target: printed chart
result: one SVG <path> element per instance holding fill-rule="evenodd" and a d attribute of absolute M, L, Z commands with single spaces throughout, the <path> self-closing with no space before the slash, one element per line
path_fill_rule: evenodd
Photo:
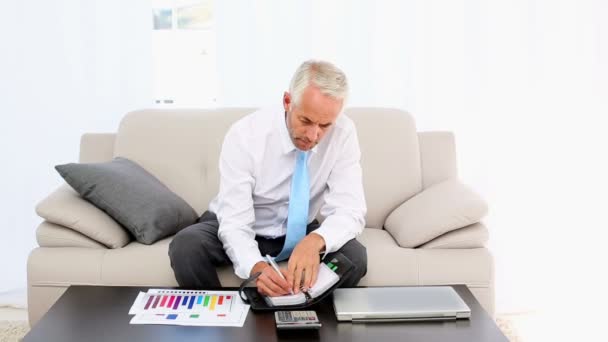
<path fill-rule="evenodd" d="M 146 292 L 140 292 L 130 310 L 128 314 L 135 315 L 129 323 L 134 324 L 157 324 L 203 326 L 243 326 L 249 307 L 238 296 L 238 291 L 204 291 L 161 289 L 151 289 Z"/>

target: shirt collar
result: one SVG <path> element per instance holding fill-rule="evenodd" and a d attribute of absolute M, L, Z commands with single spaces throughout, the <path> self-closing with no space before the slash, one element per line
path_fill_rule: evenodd
<path fill-rule="evenodd" d="M 280 133 L 283 150 L 283 154 L 287 154 L 297 149 L 293 143 L 289 134 L 287 127 L 286 117 L 286 113 L 284 111 L 282 115 L 278 115 L 279 119 L 277 120 L 278 128 Z M 318 143 L 310 151 L 316 154 L 318 149 Z"/>

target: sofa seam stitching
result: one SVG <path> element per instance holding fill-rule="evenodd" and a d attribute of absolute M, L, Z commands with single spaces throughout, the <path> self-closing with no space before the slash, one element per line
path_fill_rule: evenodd
<path fill-rule="evenodd" d="M 452 244 L 466 242 L 473 241 L 477 240 L 473 238 L 469 238 L 467 239 L 457 240 L 449 242 L 445 242 L 441 244 L 439 244 L 433 247 L 427 247 L 427 249 L 439 249 L 447 245 Z M 468 249 L 485 247 L 485 245 L 477 247 L 458 247 L 452 249 Z"/>

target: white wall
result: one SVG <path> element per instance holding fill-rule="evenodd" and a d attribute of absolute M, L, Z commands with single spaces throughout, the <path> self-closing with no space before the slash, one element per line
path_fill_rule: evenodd
<path fill-rule="evenodd" d="M 352 84 L 351 105 L 402 107 L 415 115 L 419 130 L 450 130 L 456 133 L 461 178 L 480 192 L 490 202 L 491 212 L 486 221 L 491 231 L 490 247 L 496 258 L 497 307 L 500 312 L 553 308 L 565 298 L 573 308 L 595 301 L 605 273 L 606 201 L 608 168 L 605 149 L 608 144 L 604 117 L 608 111 L 608 5 L 602 1 L 497 0 L 328 1 L 216 1 L 217 56 L 220 106 L 259 106 L 279 101 L 293 71 L 302 60 L 312 57 L 330 59 L 346 71 Z M 1 144 L 2 166 L 0 207 L 5 220 L 1 226 L 0 268 L 10 270 L 2 275 L 1 289 L 24 285 L 26 255 L 33 244 L 33 230 L 39 220 L 33 212 L 34 204 L 60 182 L 51 166 L 76 159 L 79 134 L 86 131 L 114 131 L 123 112 L 150 104 L 149 10 L 146 2 L 97 1 L 22 2 L 10 1 L 2 29 L 3 52 L 0 56 L 0 93 L 3 99 Z"/>
<path fill-rule="evenodd" d="M 496 259 L 497 308 L 500 313 L 546 308 L 582 283 L 597 287 L 602 274 L 598 260 L 607 256 L 600 244 L 606 237 L 607 225 L 601 212 L 605 208 L 608 167 L 605 156 L 608 142 L 604 117 L 608 111 L 608 30 L 606 1 L 499 1 L 412 0 L 408 1 L 264 1 L 217 2 L 218 65 L 220 77 L 219 105 L 261 105 L 278 101 L 297 65 L 306 58 L 324 58 L 333 61 L 347 72 L 352 86 L 350 105 L 398 107 L 410 111 L 415 116 L 419 130 L 452 130 L 456 135 L 461 178 L 482 194 L 490 203 L 490 214 L 485 221 L 491 230 L 490 247 Z"/>
<path fill-rule="evenodd" d="M 80 135 L 85 132 L 100 132 L 115 131 L 120 118 L 128 110 L 148 106 L 152 103 L 150 42 L 151 24 L 149 1 L 25 1 L 15 0 L 2 2 L 3 18 L 0 22 L 0 93 L 1 105 L 0 154 L 2 158 L 0 208 L 2 220 L 0 227 L 0 292 L 10 289 L 26 287 L 26 257 L 35 244 L 35 228 L 41 220 L 34 212 L 35 204 L 62 182 L 53 168 L 56 164 L 77 161 Z M 17 304 L 24 304 L 17 295 L 13 300 Z"/>

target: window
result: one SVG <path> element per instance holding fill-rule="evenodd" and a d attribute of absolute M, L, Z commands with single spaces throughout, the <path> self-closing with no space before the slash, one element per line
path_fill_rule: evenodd
<path fill-rule="evenodd" d="M 152 5 L 153 28 L 152 41 L 154 92 L 156 106 L 165 107 L 215 107 L 217 92 L 216 55 L 216 47 L 213 17 L 213 0 L 173 0 L 159 1 L 153 0 Z"/>

